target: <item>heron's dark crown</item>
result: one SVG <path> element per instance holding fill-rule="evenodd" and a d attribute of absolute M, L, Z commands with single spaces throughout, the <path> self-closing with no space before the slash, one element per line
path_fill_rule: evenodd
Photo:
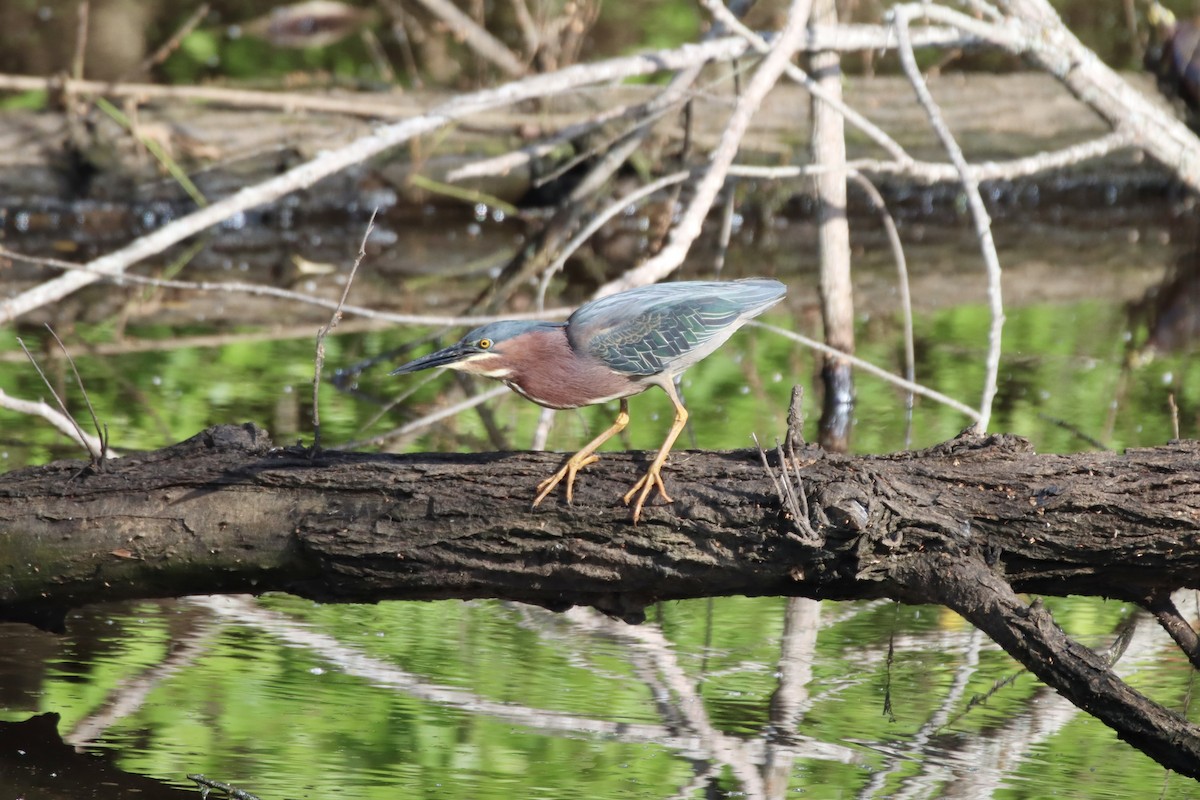
<path fill-rule="evenodd" d="M 501 344 L 518 336 L 530 333 L 552 332 L 564 328 L 566 323 L 560 322 L 505 320 L 488 324 L 475 328 L 462 337 L 461 342 L 465 344 L 475 344 L 484 339 L 490 340 L 494 344 Z"/>

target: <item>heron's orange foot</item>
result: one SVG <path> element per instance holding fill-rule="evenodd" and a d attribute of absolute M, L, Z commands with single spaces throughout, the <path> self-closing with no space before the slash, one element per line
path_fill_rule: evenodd
<path fill-rule="evenodd" d="M 580 459 L 577 454 L 570 458 L 562 468 L 549 478 L 541 482 L 537 487 L 538 493 L 532 505 L 536 508 L 566 477 L 566 492 L 567 502 L 571 503 L 573 499 L 573 486 L 576 475 L 579 470 L 599 460 L 598 456 L 592 454 Z"/>
<path fill-rule="evenodd" d="M 670 503 L 674 501 L 668 494 L 663 483 L 661 475 L 661 464 L 652 464 L 647 472 L 626 494 L 623 499 L 626 505 L 630 504 L 631 499 L 638 493 L 637 501 L 633 506 L 633 525 L 637 524 L 639 520 L 641 511 L 651 491 L 656 488 L 665 502 Z"/>

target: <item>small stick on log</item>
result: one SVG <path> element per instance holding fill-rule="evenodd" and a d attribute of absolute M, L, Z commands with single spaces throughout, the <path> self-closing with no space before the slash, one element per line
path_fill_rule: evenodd
<path fill-rule="evenodd" d="M 324 342 L 327 335 L 336 327 L 342 318 L 343 306 L 354 281 L 358 269 L 366 254 L 366 244 L 374 228 L 374 222 L 378 211 L 377 207 L 372 213 L 362 237 L 358 252 L 346 281 L 341 297 L 328 323 L 319 330 L 316 339 L 316 348 L 313 384 L 313 421 L 314 437 L 309 457 L 316 457 L 320 450 L 319 392 L 325 353 Z"/>

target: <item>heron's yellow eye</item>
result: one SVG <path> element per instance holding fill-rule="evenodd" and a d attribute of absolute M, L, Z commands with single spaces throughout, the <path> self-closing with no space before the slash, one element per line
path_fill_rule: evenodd
<path fill-rule="evenodd" d="M 491 339 L 483 338 L 478 343 L 478 348 L 485 350 L 490 349 L 493 343 Z"/>

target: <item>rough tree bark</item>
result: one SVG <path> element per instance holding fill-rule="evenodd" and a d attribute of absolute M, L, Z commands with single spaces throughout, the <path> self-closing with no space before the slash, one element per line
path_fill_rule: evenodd
<path fill-rule="evenodd" d="M 676 503 L 648 507 L 636 528 L 617 499 L 643 466 L 643 454 L 609 454 L 580 479 L 574 506 L 561 500 L 530 511 L 531 489 L 562 457 L 543 453 L 390 456 L 274 447 L 263 430 L 249 425 L 212 428 L 174 447 L 112 462 L 102 471 L 71 461 L 9 473 L 0 480 L 0 618 L 53 626 L 69 607 L 94 601 L 206 593 L 284 591 L 325 601 L 499 597 L 557 608 L 586 604 L 630 621 L 640 621 L 646 605 L 660 600 L 734 594 L 848 598 L 893 597 L 907 602 L 945 604 L 982 629 L 1036 675 L 1170 769 L 1200 778 L 1200 728 L 1127 687 L 1098 655 L 1067 638 L 1041 604 L 1024 602 L 1016 592 L 1107 596 L 1151 606 L 1162 621 L 1181 622 L 1162 598 L 1172 589 L 1200 588 L 1200 445 L 1187 442 L 1119 454 L 1037 455 L 1017 437 L 964 438 L 920 452 L 857 459 L 804 449 L 790 466 L 807 503 L 807 520 L 785 513 L 755 451 L 675 453 L 668 478 Z"/>

